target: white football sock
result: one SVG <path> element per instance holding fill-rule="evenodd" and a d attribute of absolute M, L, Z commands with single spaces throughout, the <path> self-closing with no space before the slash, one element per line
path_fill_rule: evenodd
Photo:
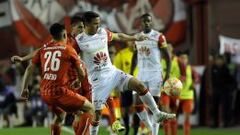
<path fill-rule="evenodd" d="M 153 114 L 159 114 L 160 112 L 160 111 L 157 106 L 154 100 L 152 95 L 151 95 L 149 91 L 144 95 L 140 96 L 140 98 L 145 105 L 147 105 Z"/>
<path fill-rule="evenodd" d="M 143 111 L 139 112 L 137 112 L 137 114 L 140 119 L 144 124 L 144 125 L 150 129 L 152 129 L 152 124 L 148 116 L 148 114 L 146 110 L 144 109 Z"/>
<path fill-rule="evenodd" d="M 152 135 L 158 135 L 159 127 L 159 125 L 161 124 L 157 123 L 154 122 L 152 126 Z"/>
<path fill-rule="evenodd" d="M 99 125 L 96 126 L 90 125 L 90 135 L 97 135 L 98 134 L 99 126 Z"/>

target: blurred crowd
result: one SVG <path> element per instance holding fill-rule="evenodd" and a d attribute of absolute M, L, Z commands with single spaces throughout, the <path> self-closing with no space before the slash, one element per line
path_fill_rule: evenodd
<path fill-rule="evenodd" d="M 217 55 L 209 55 L 209 61 L 207 65 L 204 65 L 204 71 L 201 76 L 200 83 L 200 94 L 194 96 L 198 96 L 195 101 L 198 107 L 194 113 L 198 114 L 198 126 L 210 126 L 214 128 L 221 127 L 230 127 L 235 126 L 240 124 L 240 78 L 240 65 L 231 62 L 231 57 L 228 55 Z M 53 115 L 49 112 L 47 107 L 42 101 L 39 94 L 39 83 L 42 78 L 38 75 L 33 76 L 31 86 L 29 89 L 31 89 L 31 94 L 30 98 L 28 102 L 24 102 L 19 99 L 20 86 L 22 77 L 27 63 L 18 63 L 14 64 L 0 64 L 0 79 L 0 128 L 4 127 L 25 126 L 48 126 L 49 122 Z M 123 48 L 118 46 L 113 46 L 109 49 L 113 62 L 115 55 L 121 52 L 120 50 L 127 49 L 128 47 Z M 72 118 L 70 115 L 65 122 L 68 126 L 71 124 Z M 124 114 L 126 114 L 122 108 L 122 118 L 124 118 Z M 127 51 L 131 51 L 131 49 Z M 133 116 L 132 114 L 129 115 Z"/>

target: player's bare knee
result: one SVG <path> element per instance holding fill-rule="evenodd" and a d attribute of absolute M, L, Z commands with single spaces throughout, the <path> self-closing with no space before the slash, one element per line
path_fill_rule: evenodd
<path fill-rule="evenodd" d="M 95 111 L 93 104 L 87 100 L 86 99 L 82 108 L 82 111 L 85 112 L 89 113 L 93 115 Z"/>
<path fill-rule="evenodd" d="M 140 93 L 144 91 L 145 90 L 145 86 L 138 80 L 135 78 L 131 78 L 129 82 L 129 89 L 136 91 L 138 93 Z"/>
<path fill-rule="evenodd" d="M 89 108 L 88 113 L 92 115 L 96 114 L 95 113 L 95 109 L 93 104 L 89 104 Z"/>
<path fill-rule="evenodd" d="M 63 122 L 66 115 L 66 113 L 61 113 L 63 114 L 55 115 L 55 116 L 53 120 L 54 125 L 55 124 L 62 123 Z"/>

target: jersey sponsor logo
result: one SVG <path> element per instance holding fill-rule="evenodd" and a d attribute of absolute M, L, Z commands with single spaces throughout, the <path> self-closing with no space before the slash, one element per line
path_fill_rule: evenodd
<path fill-rule="evenodd" d="M 140 49 L 138 50 L 140 55 L 142 55 L 149 56 L 150 54 L 150 49 L 149 48 L 145 46 L 145 47 L 138 48 Z"/>
<path fill-rule="evenodd" d="M 84 37 L 82 36 L 81 36 L 77 39 L 80 43 L 82 41 Z"/>
<path fill-rule="evenodd" d="M 157 33 L 153 33 L 151 36 L 151 37 L 156 38 L 158 37 L 158 33 L 156 32 Z"/>
<path fill-rule="evenodd" d="M 95 67 L 95 70 L 99 70 L 103 67 L 107 65 L 107 60 L 108 58 L 106 53 L 102 52 L 100 52 L 96 53 L 96 54 L 93 59 L 95 60 L 93 60 L 94 64 L 98 65 Z"/>
<path fill-rule="evenodd" d="M 100 65 L 102 63 L 106 63 L 107 61 L 107 57 L 106 53 L 102 52 L 98 52 L 94 57 L 94 63 L 98 65 Z"/>

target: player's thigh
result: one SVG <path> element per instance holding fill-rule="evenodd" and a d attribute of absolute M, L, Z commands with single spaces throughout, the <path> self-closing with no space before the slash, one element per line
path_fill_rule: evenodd
<path fill-rule="evenodd" d="M 192 113 L 194 107 L 193 100 L 183 100 L 179 101 L 181 102 L 181 107 L 183 112 L 186 113 Z"/>
<path fill-rule="evenodd" d="M 58 116 L 60 116 L 64 114 L 65 112 L 63 109 L 53 104 L 52 105 L 48 105 L 49 110 Z"/>
<path fill-rule="evenodd" d="M 131 81 L 134 77 L 133 76 L 123 72 L 124 71 L 122 71 L 118 69 L 116 69 L 116 75 L 115 80 L 117 83 L 117 85 L 116 86 L 119 91 L 123 92 L 129 90 L 134 90 L 129 87 L 130 83 L 130 79 Z"/>
<path fill-rule="evenodd" d="M 130 77 L 132 78 L 129 78 L 129 80 L 125 82 L 124 87 L 125 88 L 127 88 L 127 89 L 135 91 L 134 94 L 135 92 L 139 93 L 143 92 L 148 86 L 145 86 L 143 82 L 140 81 L 134 77 Z M 124 91 L 125 89 L 122 90 Z"/>

